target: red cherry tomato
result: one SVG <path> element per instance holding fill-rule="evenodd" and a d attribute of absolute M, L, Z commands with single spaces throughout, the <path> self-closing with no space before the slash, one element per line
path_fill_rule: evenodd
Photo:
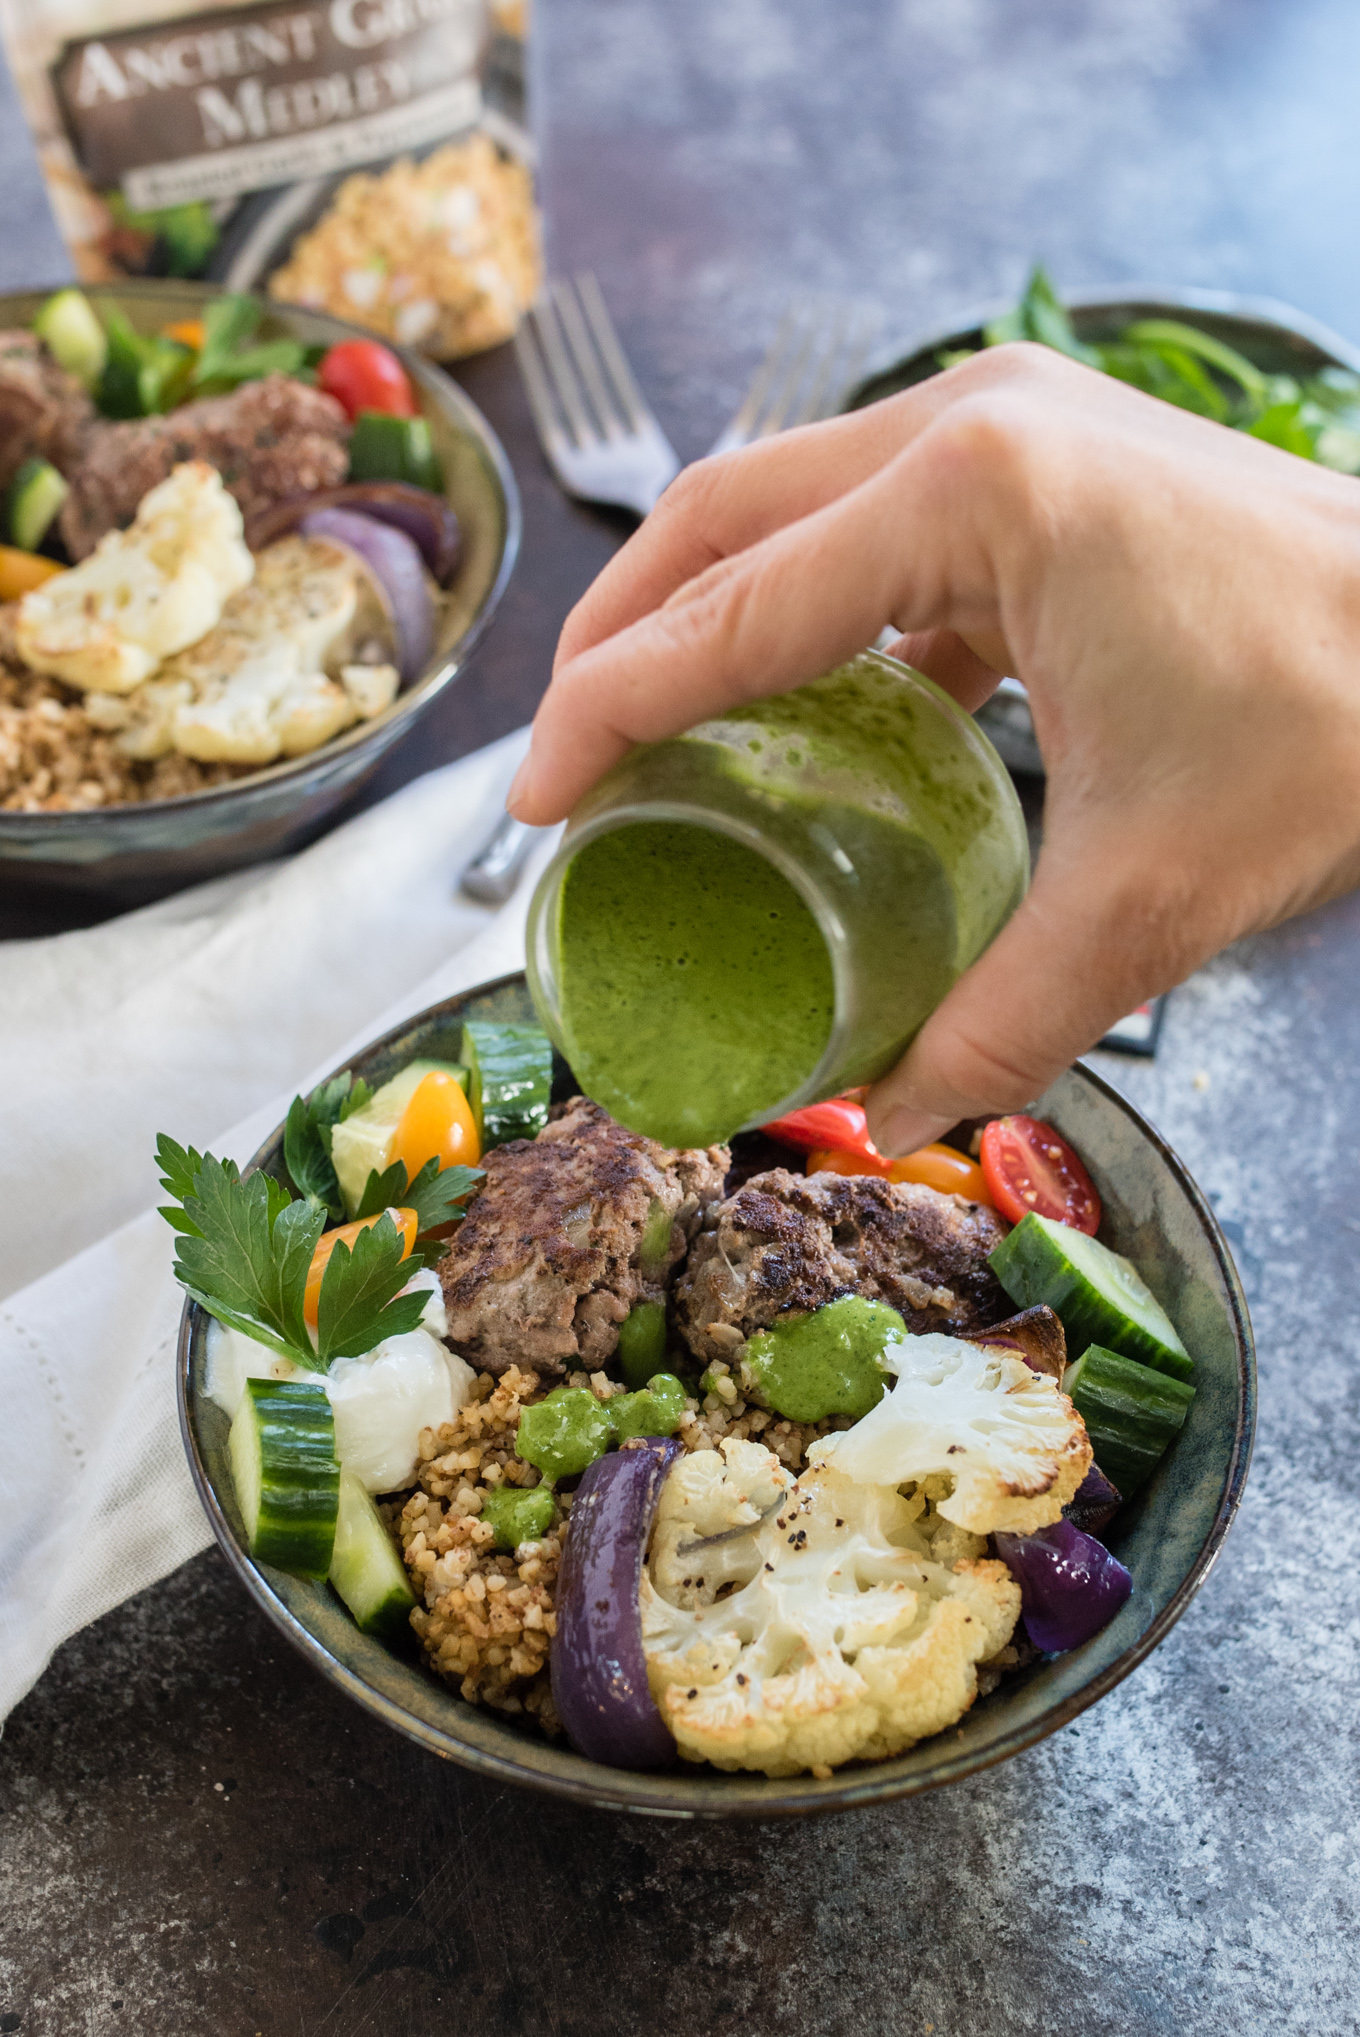
<path fill-rule="evenodd" d="M 866 1114 L 862 1102 L 845 1096 L 826 1100 L 789 1114 L 762 1127 L 768 1135 L 806 1153 L 819 1148 L 859 1154 L 876 1161 L 880 1158 L 868 1135 Z"/>
<path fill-rule="evenodd" d="M 980 1165 L 996 1206 L 1013 1223 L 1032 1212 L 1094 1235 L 1100 1223 L 1102 1203 L 1080 1158 L 1052 1127 L 1022 1114 L 995 1119 L 982 1130 Z"/>
<path fill-rule="evenodd" d="M 376 341 L 356 339 L 339 342 L 324 355 L 317 370 L 318 386 L 339 402 L 352 420 L 363 410 L 374 410 L 401 417 L 413 417 L 418 413 L 410 378 L 398 358 L 388 348 Z"/>

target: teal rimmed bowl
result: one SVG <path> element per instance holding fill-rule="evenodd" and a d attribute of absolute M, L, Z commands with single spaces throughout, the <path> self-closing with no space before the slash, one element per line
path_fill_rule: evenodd
<path fill-rule="evenodd" d="M 1117 1518 L 1110 1544 L 1134 1576 L 1134 1591 L 1114 1622 L 1085 1646 L 1008 1678 L 953 1728 L 891 1761 L 838 1771 L 830 1780 L 731 1775 L 685 1764 L 659 1774 L 606 1769 L 486 1709 L 470 1706 L 422 1667 L 359 1633 L 331 1589 L 253 1563 L 245 1549 L 226 1460 L 227 1418 L 203 1393 L 207 1316 L 188 1302 L 178 1345 L 178 1390 L 182 1434 L 196 1486 L 225 1557 L 269 1618 L 314 1667 L 363 1707 L 424 1747 L 498 1782 L 520 1784 L 589 1805 L 655 1816 L 711 1819 L 805 1814 L 881 1803 L 961 1779 L 1029 1748 L 1107 1694 L 1157 1646 L 1186 1608 L 1214 1562 L 1241 1499 L 1254 1432 L 1256 1397 L 1254 1350 L 1247 1308 L 1227 1244 L 1202 1193 L 1157 1131 L 1098 1074 L 1080 1065 L 1063 1075 L 1032 1107 L 1078 1147 L 1106 1206 L 1102 1237 L 1135 1260 L 1173 1316 L 1196 1362 L 1197 1396 L 1184 1431 L 1145 1491 Z M 455 1058 L 464 1017 L 533 1020 L 524 976 L 515 974 L 448 1000 L 373 1044 L 348 1064 L 376 1086 L 416 1055 Z M 251 1165 L 279 1170 L 282 1125 L 258 1151 Z"/>

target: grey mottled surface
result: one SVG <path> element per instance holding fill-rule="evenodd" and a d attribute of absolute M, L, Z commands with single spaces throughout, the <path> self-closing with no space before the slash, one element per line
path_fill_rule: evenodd
<path fill-rule="evenodd" d="M 1119 1692 L 1036 1751 L 948 1792 L 892 1809 L 800 1826 L 697 1830 L 605 1820 L 490 1790 L 408 1748 L 307 1674 L 208 1555 L 70 1644 L 0 1742 L 0 2032 L 427 2037 L 448 2030 L 580 2037 L 650 2028 L 749 2037 L 1058 2037 L 1089 2026 L 1111 2037 L 1191 2030 L 1340 2037 L 1356 2028 L 1356 1649 L 1360 1637 L 1355 1260 L 1360 1238 L 1360 900 L 1237 951 L 1175 995 L 1157 1064 L 1101 1061 L 1179 1146 L 1238 1236 L 1261 1352 L 1261 1438 L 1241 1517 L 1205 1590 L 1165 1646 Z M 1154 276 L 1276 293 L 1360 334 L 1355 83 L 1360 14 L 1338 0 L 1067 0 L 1021 8 L 1006 0 L 548 0 L 543 57 L 547 193 L 556 263 L 596 266 L 669 429 L 687 454 L 711 438 L 794 284 L 879 299 L 905 334 L 1012 287 L 1035 250 L 1071 285 Z M 7 205 L 0 278 L 57 267 L 28 199 Z M 605 537 L 560 525 L 583 580 Z M 6 192 L 19 188 L 13 128 L 0 118 Z M 547 664 L 555 595 L 526 637 Z"/>

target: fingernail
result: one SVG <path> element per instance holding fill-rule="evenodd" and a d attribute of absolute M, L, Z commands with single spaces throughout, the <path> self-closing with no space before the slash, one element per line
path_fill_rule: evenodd
<path fill-rule="evenodd" d="M 880 1153 L 888 1158 L 896 1158 L 913 1150 L 923 1142 L 919 1128 L 922 1122 L 919 1114 L 904 1106 L 895 1106 L 881 1116 L 873 1116 L 870 1120 L 871 1135 Z"/>
<path fill-rule="evenodd" d="M 532 776 L 530 755 L 526 755 L 515 774 L 508 792 L 506 800 L 507 811 L 515 818 L 520 818 L 519 805 L 528 792 L 530 787 Z"/>

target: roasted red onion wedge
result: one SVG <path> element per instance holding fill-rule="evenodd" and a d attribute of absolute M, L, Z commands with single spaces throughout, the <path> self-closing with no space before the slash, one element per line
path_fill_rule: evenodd
<path fill-rule="evenodd" d="M 1122 1494 L 1094 1463 L 1073 1498 L 1063 1510 L 1064 1517 L 1084 1533 L 1103 1541 L 1103 1532 L 1122 1503 Z"/>
<path fill-rule="evenodd" d="M 323 538 L 342 544 L 359 556 L 387 597 L 396 638 L 398 670 L 406 683 L 419 676 L 429 662 L 434 642 L 434 606 L 419 550 L 406 534 L 356 511 L 334 508 L 317 510 L 305 516 L 298 527 L 304 536 Z"/>
<path fill-rule="evenodd" d="M 1000 1532 L 993 1536 L 998 1555 L 1005 1561 L 1021 1588 L 1023 1621 L 1033 1645 L 1047 1653 L 1066 1652 L 1092 1637 L 1109 1623 L 1132 1592 L 1131 1574 L 1101 1543 L 1064 1519 L 1027 1536 Z"/>
<path fill-rule="evenodd" d="M 340 508 L 358 512 L 404 532 L 415 542 L 431 575 L 442 588 L 450 584 L 461 560 L 462 542 L 458 519 L 441 496 L 407 482 L 349 482 L 334 487 L 285 497 L 248 518 L 244 535 L 249 549 L 255 553 L 296 529 L 305 517 L 321 509 Z"/>
<path fill-rule="evenodd" d="M 1053 1377 L 1061 1384 L 1066 1358 L 1065 1331 L 1059 1318 L 1049 1306 L 1039 1304 L 988 1328 L 958 1333 L 960 1340 L 1004 1348 L 1021 1357 L 1031 1370 Z"/>
<path fill-rule="evenodd" d="M 573 1501 L 556 1594 L 556 1628 L 549 1666 L 554 1704 L 572 1745 L 582 1754 L 607 1766 L 638 1770 L 662 1767 L 674 1760 L 675 1744 L 650 1694 L 642 1642 L 639 1597 L 643 1562 L 665 1476 L 682 1447 L 674 1438 L 638 1438 L 593 1462 L 581 1477 Z"/>

